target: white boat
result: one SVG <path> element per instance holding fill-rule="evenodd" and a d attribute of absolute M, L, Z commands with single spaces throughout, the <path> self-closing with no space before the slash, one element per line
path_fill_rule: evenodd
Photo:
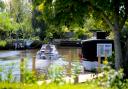
<path fill-rule="evenodd" d="M 101 64 L 99 66 L 98 61 L 92 61 L 82 60 L 81 63 L 84 68 L 84 70 L 88 70 L 89 71 L 95 70 L 99 67 L 101 67 L 101 68 L 105 65 Z"/>
<path fill-rule="evenodd" d="M 36 59 L 36 68 L 38 69 L 42 69 L 47 70 L 47 69 L 50 65 L 54 63 L 54 61 L 58 61 L 56 60 L 60 59 L 60 56 L 55 46 L 56 45 L 47 44 L 43 44 L 45 45 L 42 45 L 41 49 L 37 52 Z"/>
<path fill-rule="evenodd" d="M 55 46 L 56 45 L 47 44 L 43 44 L 45 45 L 42 45 L 41 49 L 37 52 L 36 59 L 47 60 L 57 60 L 59 58 L 59 54 Z"/>
<path fill-rule="evenodd" d="M 47 44 L 43 44 L 45 45 L 42 45 L 41 49 L 37 52 L 36 59 L 36 68 L 39 72 L 48 73 L 48 69 L 50 68 L 51 70 L 52 68 L 55 69 L 52 67 L 57 67 L 62 66 L 62 67 L 70 65 L 69 64 L 69 62 L 64 60 L 64 58 L 60 57 L 60 56 L 55 46 L 56 45 Z M 72 62 L 71 65 L 73 66 L 77 66 L 78 63 Z"/>

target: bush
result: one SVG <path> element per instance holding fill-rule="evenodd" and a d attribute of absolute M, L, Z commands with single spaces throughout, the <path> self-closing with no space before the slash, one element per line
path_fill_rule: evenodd
<path fill-rule="evenodd" d="M 109 87 L 113 89 L 127 89 L 128 87 L 126 84 L 128 83 L 126 79 L 125 81 L 123 78 L 124 74 L 123 75 L 123 71 L 121 68 L 119 71 L 115 71 L 117 70 L 111 68 L 111 67 L 107 65 L 107 66 L 104 67 L 103 70 L 104 68 L 104 73 L 103 77 L 99 78 L 98 81 L 99 85 L 106 86 L 104 87 Z"/>
<path fill-rule="evenodd" d="M 1 39 L 0 44 L 0 46 L 3 47 L 5 47 L 7 43 L 6 41 L 2 41 Z"/>

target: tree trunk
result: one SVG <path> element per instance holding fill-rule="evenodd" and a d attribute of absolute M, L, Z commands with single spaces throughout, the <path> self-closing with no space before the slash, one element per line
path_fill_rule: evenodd
<path fill-rule="evenodd" d="M 114 40 L 115 54 L 115 66 L 116 70 L 119 70 L 121 66 L 122 62 L 122 53 L 120 39 L 120 34 L 118 29 L 114 29 Z"/>

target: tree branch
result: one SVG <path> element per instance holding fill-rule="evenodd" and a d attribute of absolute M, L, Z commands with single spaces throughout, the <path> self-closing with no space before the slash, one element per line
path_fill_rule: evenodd
<path fill-rule="evenodd" d="M 111 29 L 113 30 L 113 25 L 108 17 L 108 15 L 107 17 L 103 11 L 101 14 L 103 19 L 104 19 Z"/>
<path fill-rule="evenodd" d="M 104 12 L 104 10 L 101 10 L 103 9 L 99 6 L 94 5 L 92 2 L 92 0 L 89 0 L 89 4 L 95 11 L 100 12 L 102 17 L 112 30 L 113 30 L 113 25 L 108 17 Z"/>
<path fill-rule="evenodd" d="M 127 19 L 127 15 L 126 13 L 122 20 L 120 24 L 120 29 L 122 29 Z"/>
<path fill-rule="evenodd" d="M 115 29 L 113 30 L 119 30 L 119 0 L 114 0 L 114 27 Z"/>

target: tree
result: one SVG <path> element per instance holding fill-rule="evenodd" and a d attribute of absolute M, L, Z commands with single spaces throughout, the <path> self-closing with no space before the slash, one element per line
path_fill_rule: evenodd
<path fill-rule="evenodd" d="M 5 9 L 5 5 L 3 1 L 0 1 L 0 12 L 4 10 Z"/>
<path fill-rule="evenodd" d="M 6 7 L 6 6 L 3 1 L 0 1 L 0 38 L 1 40 L 5 40 L 5 38 L 10 38 L 10 32 L 18 27 L 18 24 L 12 21 L 12 19 L 10 17 L 9 13 L 5 11 Z"/>
<path fill-rule="evenodd" d="M 91 7 L 95 12 L 96 13 L 98 12 L 99 15 L 102 16 L 102 17 L 106 22 L 109 26 L 112 31 L 113 31 L 114 35 L 114 39 L 115 53 L 115 68 L 118 70 L 121 66 L 123 62 L 125 63 L 123 59 L 122 52 L 120 38 L 120 34 L 124 26 L 127 19 L 128 11 L 128 1 L 126 0 L 105 0 L 103 1 L 99 0 L 98 2 L 94 0 L 90 0 L 90 5 L 88 6 L 92 6 Z"/>
<path fill-rule="evenodd" d="M 10 14 L 10 18 L 12 18 L 14 22 L 17 22 L 15 23 L 19 24 L 19 28 L 17 28 L 17 31 L 16 29 L 15 34 L 17 34 L 18 37 L 18 31 L 22 33 L 21 35 L 23 35 L 19 38 L 30 38 L 33 33 L 32 24 L 31 26 L 32 21 L 31 23 L 32 13 L 32 9 L 31 5 L 33 5 L 25 0 L 11 0 L 10 5 L 10 11 L 9 9 Z"/>
<path fill-rule="evenodd" d="M 32 0 L 33 9 L 32 14 L 32 25 L 33 29 L 38 33 L 37 34 L 41 40 L 45 40 L 43 39 L 45 38 L 47 33 L 46 34 L 47 24 L 46 26 L 43 16 L 42 18 L 43 14 L 40 10 L 43 9 L 41 7 L 43 6 L 41 4 L 43 0 Z M 38 30 L 39 31 L 37 31 L 37 30 Z"/>
<path fill-rule="evenodd" d="M 128 0 L 44 0 L 42 1 L 43 5 L 43 9 L 44 17 L 47 23 L 51 24 L 55 24 L 56 26 L 61 25 L 65 25 L 70 26 L 73 24 L 77 24 L 81 27 L 86 19 L 84 18 L 88 17 L 88 14 L 92 13 L 94 18 L 99 19 L 105 22 L 107 22 L 106 23 L 114 34 L 115 53 L 115 68 L 118 70 L 123 62 L 124 61 L 122 56 L 122 52 L 120 38 L 120 34 L 124 26 L 127 19 L 128 11 Z M 126 51 L 125 54 L 127 53 Z"/>

